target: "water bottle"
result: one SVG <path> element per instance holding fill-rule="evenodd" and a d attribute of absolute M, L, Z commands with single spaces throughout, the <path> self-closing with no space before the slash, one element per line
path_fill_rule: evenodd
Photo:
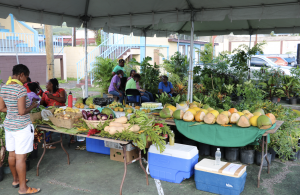
<path fill-rule="evenodd" d="M 217 148 L 217 150 L 215 154 L 215 165 L 220 165 L 221 157 L 221 153 L 220 148 Z"/>
<path fill-rule="evenodd" d="M 169 145 L 172 145 L 173 147 L 175 140 L 175 133 L 174 135 L 173 131 L 170 132 L 172 133 L 169 137 Z"/>
<path fill-rule="evenodd" d="M 71 91 L 69 92 L 68 101 L 68 107 L 72 108 L 73 106 L 73 97 Z"/>

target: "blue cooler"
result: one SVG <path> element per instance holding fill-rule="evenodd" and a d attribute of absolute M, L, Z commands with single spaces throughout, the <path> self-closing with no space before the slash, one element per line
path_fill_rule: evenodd
<path fill-rule="evenodd" d="M 246 165 L 240 165 L 232 163 L 222 162 L 221 160 L 220 165 L 215 165 L 215 160 L 204 159 L 195 165 L 195 181 L 197 190 L 206 191 L 212 193 L 224 195 L 239 195 L 243 191 L 246 180 L 247 173 L 246 172 Z"/>
<path fill-rule="evenodd" d="M 105 148 L 104 141 L 104 140 L 93 139 L 91 138 L 86 138 L 86 150 L 89 152 L 91 152 L 103 154 L 110 155 L 110 148 L 106 147 Z"/>
<path fill-rule="evenodd" d="M 175 143 L 174 146 L 166 145 L 166 148 L 163 153 L 160 153 L 154 145 L 151 145 L 148 151 L 148 157 L 149 169 L 151 177 L 157 179 L 174 183 L 181 183 L 185 179 L 190 178 L 194 173 L 194 166 L 197 164 L 199 156 L 197 147 L 188 145 L 178 144 Z"/>

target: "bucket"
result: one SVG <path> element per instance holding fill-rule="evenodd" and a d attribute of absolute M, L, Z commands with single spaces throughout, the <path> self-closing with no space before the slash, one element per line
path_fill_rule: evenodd
<path fill-rule="evenodd" d="M 202 143 L 198 143 L 198 145 L 199 155 L 203 155 L 206 156 L 210 155 L 210 145 Z"/>
<path fill-rule="evenodd" d="M 255 153 L 256 159 L 256 163 L 259 167 L 261 164 L 261 152 L 257 151 L 255 151 L 256 155 Z M 271 162 L 272 154 L 268 153 L 267 153 L 267 157 L 269 161 L 269 162 L 271 166 Z M 266 167 L 267 165 L 267 161 L 265 157 L 263 160 L 263 167 Z"/>
<path fill-rule="evenodd" d="M 253 150 L 240 150 L 240 161 L 245 164 L 252 164 L 254 163 L 255 155 L 255 151 Z"/>
<path fill-rule="evenodd" d="M 231 162 L 238 161 L 239 159 L 239 148 L 230 147 L 226 147 L 225 150 L 225 157 L 227 161 Z"/>

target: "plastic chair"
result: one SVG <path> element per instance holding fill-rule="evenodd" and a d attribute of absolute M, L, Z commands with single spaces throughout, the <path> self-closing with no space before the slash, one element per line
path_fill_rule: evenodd
<path fill-rule="evenodd" d="M 125 93 L 125 104 L 130 103 L 139 103 L 141 106 L 141 95 L 139 90 L 135 89 L 127 89 Z M 139 102 L 135 101 L 128 101 L 127 98 L 128 95 L 137 96 L 139 96 Z"/>

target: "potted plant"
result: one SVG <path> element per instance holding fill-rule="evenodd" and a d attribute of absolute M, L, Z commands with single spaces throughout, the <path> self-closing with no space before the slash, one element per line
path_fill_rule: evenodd
<path fill-rule="evenodd" d="M 255 151 L 253 147 L 254 146 L 249 145 L 248 146 L 242 147 L 240 150 L 240 161 L 245 164 L 252 164 L 254 163 L 255 155 Z"/>
<path fill-rule="evenodd" d="M 232 94 L 234 89 L 234 85 L 232 84 L 227 84 L 229 85 L 224 85 L 226 93 L 227 93 L 227 96 L 230 96 L 232 100 Z"/>
<path fill-rule="evenodd" d="M 262 159 L 262 149 L 260 145 L 257 145 L 253 148 L 255 148 L 255 153 L 256 163 L 259 167 L 261 165 Z M 267 158 L 269 162 L 270 165 L 271 163 L 272 153 L 271 155 L 268 151 L 267 156 Z M 268 164 L 266 158 L 263 158 L 263 167 L 266 167 Z"/>
<path fill-rule="evenodd" d="M 242 100 L 242 97 L 244 93 L 243 85 L 241 84 L 237 84 L 236 87 L 237 100 L 239 101 Z"/>
<path fill-rule="evenodd" d="M 238 161 L 239 159 L 240 151 L 239 153 L 240 149 L 241 148 L 235 147 L 226 147 L 225 150 L 225 157 L 227 161 L 232 162 Z"/>
<path fill-rule="evenodd" d="M 293 96 L 295 95 L 293 91 L 295 89 L 299 88 L 299 83 L 298 79 L 295 78 L 290 76 L 285 76 L 283 77 L 282 90 L 283 90 L 285 94 L 288 99 L 288 102 L 291 104 L 295 104 L 297 103 L 297 99 Z"/>

